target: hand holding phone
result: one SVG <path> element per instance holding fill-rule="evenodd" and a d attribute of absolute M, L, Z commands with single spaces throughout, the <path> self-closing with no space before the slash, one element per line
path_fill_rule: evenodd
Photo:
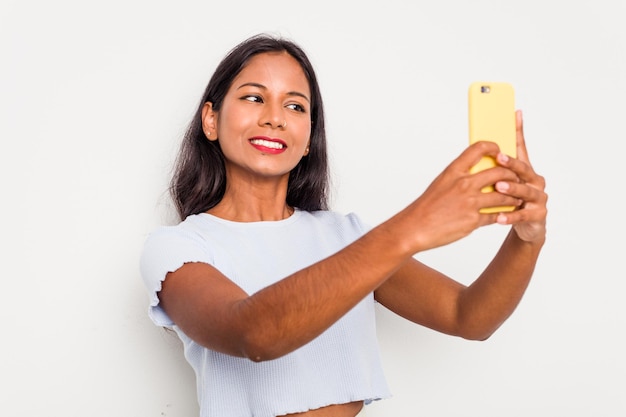
<path fill-rule="evenodd" d="M 515 105 L 513 88 L 510 84 L 501 82 L 475 82 L 470 85 L 468 96 L 469 106 L 469 136 L 470 144 L 480 141 L 490 141 L 498 144 L 501 152 L 512 157 L 516 157 Z M 494 158 L 486 156 L 481 159 L 478 164 L 471 168 L 470 172 L 474 173 L 496 166 Z M 509 211 L 515 210 L 514 206 L 485 207 L 479 211 L 483 213 L 489 213 Z M 481 191 L 486 192 L 495 191 L 493 186 L 487 186 Z"/>

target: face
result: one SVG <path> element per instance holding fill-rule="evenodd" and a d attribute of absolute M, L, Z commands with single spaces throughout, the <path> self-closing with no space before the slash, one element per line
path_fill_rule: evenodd
<path fill-rule="evenodd" d="M 225 157 L 227 173 L 229 180 L 235 175 L 287 178 L 289 173 L 308 152 L 311 129 L 311 112 L 309 84 L 301 67 L 295 59 L 286 53 L 263 53 L 253 57 L 235 79 L 225 97 L 220 112 L 213 112 L 211 102 L 205 105 L 203 113 L 203 128 L 209 140 L 218 140 Z"/>

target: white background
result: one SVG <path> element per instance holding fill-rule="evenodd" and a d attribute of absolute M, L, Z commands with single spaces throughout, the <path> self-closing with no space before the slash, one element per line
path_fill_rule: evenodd
<path fill-rule="evenodd" d="M 147 318 L 147 297 L 139 276 L 138 256 L 146 234 L 158 225 L 172 220 L 166 187 L 179 139 L 215 66 L 230 47 L 258 31 L 280 34 L 300 42 L 316 66 L 325 100 L 334 179 L 333 207 L 342 212 L 355 211 L 371 224 L 382 221 L 417 197 L 440 171 L 463 150 L 467 142 L 467 87 L 474 80 L 509 81 L 516 89 L 517 107 L 524 109 L 528 147 L 536 170 L 547 178 L 549 196 L 549 237 L 528 292 L 512 318 L 487 342 L 467 342 L 412 325 L 381 309 L 378 321 L 384 364 L 394 397 L 366 407 L 362 416 L 622 416 L 626 414 L 626 353 L 624 184 L 626 4 L 623 0 L 567 1 L 291 2 L 269 1 L 3 1 L 0 5 L 0 79 L 1 277 L 0 413 L 9 416 L 193 417 L 197 412 L 194 381 L 176 337 L 153 325 Z M 464 240 L 417 257 L 468 284 L 494 254 L 507 229 L 496 225 L 482 229 Z"/>

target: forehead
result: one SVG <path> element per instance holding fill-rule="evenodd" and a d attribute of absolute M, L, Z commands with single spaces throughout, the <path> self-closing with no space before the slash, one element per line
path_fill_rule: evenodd
<path fill-rule="evenodd" d="M 309 84 L 304 72 L 299 62 L 286 52 L 268 52 L 253 56 L 233 81 L 232 87 L 236 89 L 240 85 L 244 83 L 258 83 L 270 88 L 285 88 L 288 90 L 297 90 L 309 96 L 310 92 Z"/>

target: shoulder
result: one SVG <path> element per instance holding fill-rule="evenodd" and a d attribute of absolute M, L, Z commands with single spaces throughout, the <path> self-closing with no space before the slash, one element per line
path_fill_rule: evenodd
<path fill-rule="evenodd" d="M 207 227 L 198 216 L 193 215 L 188 217 L 183 221 L 175 225 L 166 225 L 157 227 L 148 234 L 145 240 L 143 250 L 144 257 L 148 254 L 154 254 L 160 257 L 163 253 L 175 250 L 188 249 L 191 247 L 200 248 L 205 246 L 206 240 L 205 236 Z"/>
<path fill-rule="evenodd" d="M 214 257 L 214 251 L 207 237 L 212 232 L 204 230 L 211 226 L 202 224 L 202 219 L 196 216 L 189 216 L 188 218 L 176 225 L 159 226 L 149 233 L 144 242 L 140 257 L 140 270 L 149 288 L 159 288 L 162 281 L 167 273 L 175 271 L 185 263 L 192 262 L 200 262 L 212 264 Z"/>

